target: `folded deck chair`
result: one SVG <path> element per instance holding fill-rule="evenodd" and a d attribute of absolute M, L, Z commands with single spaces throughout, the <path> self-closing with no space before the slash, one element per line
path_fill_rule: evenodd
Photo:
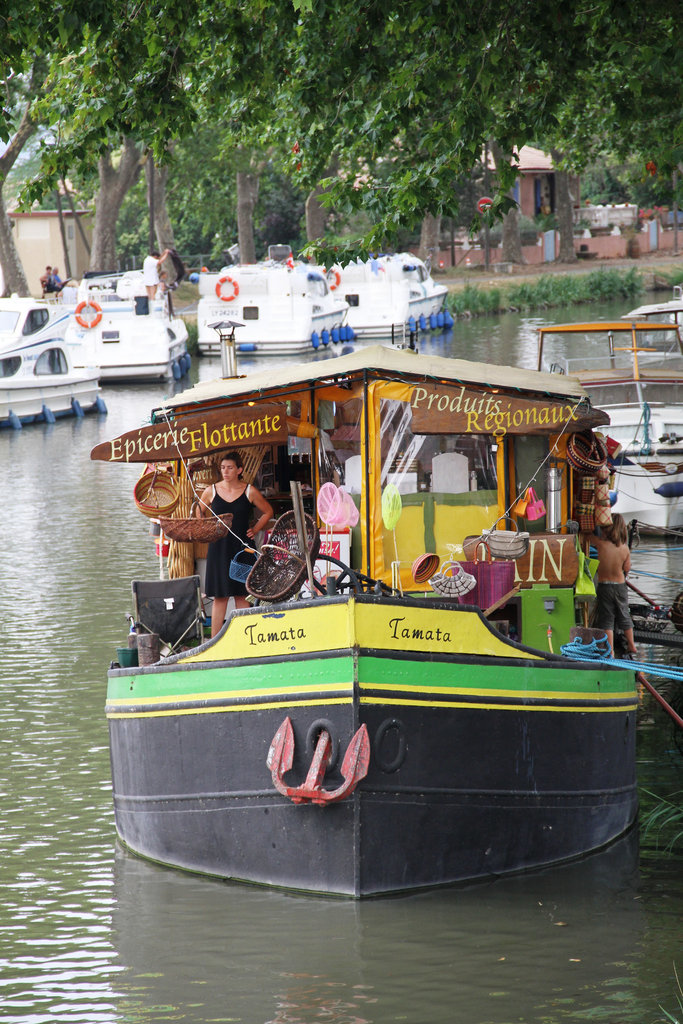
<path fill-rule="evenodd" d="M 153 581 L 132 581 L 132 589 L 135 621 L 147 632 L 158 634 L 161 643 L 173 649 L 203 638 L 202 618 L 203 613 L 199 575 L 174 579 Z"/>

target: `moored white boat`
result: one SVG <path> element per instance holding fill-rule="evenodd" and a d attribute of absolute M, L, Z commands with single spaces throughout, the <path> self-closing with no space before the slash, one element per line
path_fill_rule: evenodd
<path fill-rule="evenodd" d="M 621 451 L 611 460 L 614 476 L 611 492 L 614 509 L 628 519 L 637 519 L 642 529 L 678 529 L 683 527 L 683 347 L 680 329 L 675 324 L 626 318 L 622 321 L 567 324 L 539 328 L 538 369 L 547 368 L 578 377 L 596 405 L 608 412 L 610 419 L 609 436 L 619 443 Z"/>
<path fill-rule="evenodd" d="M 77 342 L 70 346 L 64 338 L 69 315 L 52 308 L 43 301 L 16 297 L 0 300 L 0 426 L 19 428 L 24 424 L 35 422 L 52 422 L 55 418 L 68 415 L 79 416 L 88 411 L 106 412 L 106 407 L 99 395 L 99 367 L 88 363 L 87 354 Z"/>
<path fill-rule="evenodd" d="M 117 274 L 89 274 L 84 277 L 78 289 L 77 301 L 69 305 L 62 304 L 61 308 L 71 314 L 65 336 L 68 342 L 89 345 L 100 368 L 102 382 L 141 382 L 181 378 L 189 370 L 191 358 L 187 350 L 188 330 L 183 319 L 173 314 L 169 293 L 148 301 L 141 270 Z"/>
<path fill-rule="evenodd" d="M 673 296 L 671 300 L 655 303 L 647 303 L 635 308 L 623 316 L 622 319 L 632 321 L 652 320 L 661 323 L 672 323 L 683 326 L 683 287 L 678 285 L 673 287 Z"/>
<path fill-rule="evenodd" d="M 240 323 L 236 344 L 237 350 L 262 355 L 306 353 L 328 344 L 350 340 L 351 336 L 346 327 L 347 303 L 335 292 L 331 291 L 322 269 L 313 266 L 269 260 L 261 263 L 227 266 L 217 273 L 203 272 L 198 276 L 199 298 L 197 315 L 199 352 L 208 355 L 220 353 L 220 339 L 211 324 L 227 320 Z"/>
<path fill-rule="evenodd" d="M 420 330 L 447 330 L 453 326 L 453 318 L 443 307 L 448 290 L 446 286 L 435 282 L 424 262 L 412 253 L 404 252 L 370 259 L 353 261 L 345 266 L 335 265 L 326 273 L 330 287 L 349 304 L 347 322 L 360 340 L 392 340 L 399 343 L 406 334 Z"/>

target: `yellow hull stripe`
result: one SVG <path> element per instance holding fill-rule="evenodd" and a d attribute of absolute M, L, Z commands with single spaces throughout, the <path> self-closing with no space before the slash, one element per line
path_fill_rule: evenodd
<path fill-rule="evenodd" d="M 143 697 L 139 699 L 123 698 L 109 698 L 106 703 L 108 707 L 117 706 L 129 706 L 132 702 L 140 706 L 158 703 L 167 704 L 171 702 L 225 699 L 234 699 L 260 697 L 274 697 L 280 694 L 285 695 L 289 693 L 320 693 L 326 691 L 337 691 L 350 688 L 348 682 L 324 686 L 317 684 L 292 686 L 288 687 L 271 687 L 267 689 L 234 690 L 224 691 L 203 691 L 199 693 L 191 693 L 167 694 L 155 697 Z"/>
<path fill-rule="evenodd" d="M 632 690 L 622 692 L 596 693 L 573 691 L 553 691 L 545 690 L 541 691 L 513 689 L 487 689 L 484 695 L 479 688 L 478 694 L 488 697 L 496 697 L 520 699 L 573 700 L 592 700 L 596 701 L 633 699 L 634 694 Z M 421 686 L 410 684 L 402 684 L 398 685 L 386 684 L 359 683 L 360 690 L 387 691 L 395 692 L 399 690 L 409 693 L 435 693 L 437 688 L 433 686 Z M 472 688 L 439 686 L 438 693 L 465 696 L 472 695 Z"/>
<path fill-rule="evenodd" d="M 623 712 L 637 709 L 638 704 L 626 705 L 621 705 L 617 707 L 565 706 L 557 706 L 553 704 L 537 705 L 529 705 L 518 703 L 505 705 L 480 702 L 464 702 L 460 703 L 433 701 L 427 702 L 404 699 L 393 699 L 385 701 L 369 697 L 360 697 L 360 704 L 391 706 L 418 706 L 423 708 L 478 709 L 505 711 L 543 711 L 577 713 Z"/>
<path fill-rule="evenodd" d="M 352 698 L 346 698 L 264 703 L 260 703 L 248 706 L 240 705 L 235 706 L 168 709 L 147 711 L 143 710 L 127 712 L 106 712 L 106 718 L 111 719 L 164 717 L 253 711 L 268 709 L 299 707 L 308 707 L 352 704 Z"/>

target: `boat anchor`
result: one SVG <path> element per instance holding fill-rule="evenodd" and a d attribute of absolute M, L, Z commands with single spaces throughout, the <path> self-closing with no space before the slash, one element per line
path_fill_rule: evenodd
<path fill-rule="evenodd" d="M 267 758 L 267 765 L 270 770 L 274 787 L 282 794 L 298 804 L 308 802 L 320 805 L 336 802 L 351 794 L 362 779 L 367 775 L 370 755 L 370 744 L 366 724 L 361 725 L 352 738 L 346 751 L 340 770 L 345 781 L 335 790 L 326 790 L 321 787 L 331 754 L 331 740 L 329 732 L 324 729 L 319 733 L 314 754 L 304 783 L 297 787 L 288 786 L 282 776 L 292 768 L 295 742 L 291 721 L 287 716 L 274 736 Z"/>

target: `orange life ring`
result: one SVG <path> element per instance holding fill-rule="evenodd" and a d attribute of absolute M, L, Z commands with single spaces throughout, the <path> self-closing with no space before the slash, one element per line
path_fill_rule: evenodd
<path fill-rule="evenodd" d="M 102 311 L 100 306 L 92 300 L 87 301 L 81 301 L 77 306 L 75 310 L 75 319 L 81 326 L 87 329 L 93 328 L 99 324 L 102 318 Z M 80 314 L 88 307 L 95 311 L 95 317 L 91 319 L 83 319 Z"/>
<path fill-rule="evenodd" d="M 239 294 L 239 286 L 238 282 L 228 276 L 224 276 L 219 279 L 216 285 L 215 289 L 217 297 L 223 301 L 228 302 L 234 301 Z M 223 294 L 222 287 L 225 284 L 230 284 L 233 289 L 232 293 L 228 295 Z"/>
<path fill-rule="evenodd" d="M 341 283 L 341 276 L 339 272 L 335 269 L 331 269 L 327 274 L 330 291 L 334 291 Z"/>

